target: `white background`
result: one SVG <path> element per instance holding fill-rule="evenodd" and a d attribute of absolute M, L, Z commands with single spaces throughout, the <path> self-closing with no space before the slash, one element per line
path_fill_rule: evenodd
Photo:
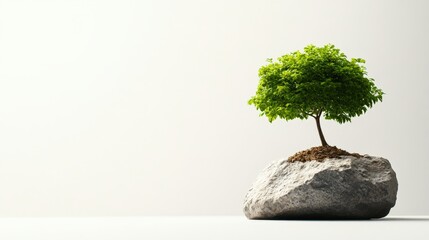
<path fill-rule="evenodd" d="M 310 45 L 334 44 L 348 56 L 366 58 L 369 75 L 386 94 L 382 103 L 378 103 L 364 115 L 344 125 L 324 120 L 322 124 L 328 143 L 350 151 L 385 157 L 391 161 L 399 180 L 398 202 L 390 213 L 397 215 L 429 214 L 428 170 L 429 114 L 429 84 L 427 71 L 429 48 L 427 1 L 342 1 L 237 1 L 227 0 L 221 1 L 39 0 L 0 0 L 0 216 L 78 216 L 242 214 L 242 202 L 245 194 L 261 169 L 271 161 L 287 157 L 296 152 L 319 144 L 315 123 L 311 120 L 277 121 L 271 124 L 246 102 L 255 93 L 258 82 L 257 71 L 267 58 L 274 58 Z"/>

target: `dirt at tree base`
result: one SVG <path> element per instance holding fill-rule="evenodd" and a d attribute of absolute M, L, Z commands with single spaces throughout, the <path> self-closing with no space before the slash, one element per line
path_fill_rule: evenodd
<path fill-rule="evenodd" d="M 342 156 L 349 156 L 362 157 L 362 155 L 355 153 L 350 153 L 344 150 L 340 149 L 335 146 L 319 146 L 317 147 L 313 147 L 309 149 L 301 151 L 293 155 L 288 158 L 288 162 L 292 162 L 299 161 L 303 162 L 316 160 L 314 161 L 322 161 L 327 158 L 336 158 Z"/>

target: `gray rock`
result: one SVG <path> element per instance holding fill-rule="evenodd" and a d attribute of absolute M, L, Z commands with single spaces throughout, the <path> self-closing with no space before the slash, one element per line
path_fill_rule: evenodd
<path fill-rule="evenodd" d="M 300 162 L 289 162 L 285 160 L 275 161 L 265 168 L 246 195 L 244 205 L 244 214 L 250 219 L 361 219 L 380 218 L 386 216 L 395 204 L 398 187 L 396 175 L 387 159 L 365 155 L 364 157 L 345 156 L 334 159 L 326 159 L 321 162 L 316 161 Z"/>

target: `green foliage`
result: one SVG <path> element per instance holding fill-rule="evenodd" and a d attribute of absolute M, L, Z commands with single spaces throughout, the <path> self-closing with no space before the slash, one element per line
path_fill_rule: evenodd
<path fill-rule="evenodd" d="M 248 102 L 261 111 L 261 116 L 266 115 L 270 123 L 277 118 L 288 120 L 297 118 L 306 119 L 311 116 L 316 118 L 322 116 L 327 119 L 331 119 L 341 123 L 348 121 L 353 117 L 363 114 L 378 101 L 382 100 L 383 91 L 375 86 L 374 79 L 368 77 L 364 66 L 365 60 L 358 58 L 349 59 L 333 45 L 329 44 L 322 47 L 311 45 L 305 47 L 303 52 L 298 51 L 279 57 L 277 61 L 268 58 L 268 64 L 259 69 L 260 80 L 256 94 Z"/>

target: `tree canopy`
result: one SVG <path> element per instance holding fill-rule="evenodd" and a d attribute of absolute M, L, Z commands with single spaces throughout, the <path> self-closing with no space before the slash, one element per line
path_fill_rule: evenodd
<path fill-rule="evenodd" d="M 364 64 L 366 60 L 359 58 L 353 58 L 349 59 L 331 43 L 322 47 L 311 45 L 306 46 L 303 52 L 297 51 L 280 57 L 276 60 L 268 59 L 268 64 L 263 66 L 259 70 L 260 81 L 256 93 L 248 102 L 256 107 L 271 122 L 277 118 L 291 120 L 296 118 L 305 119 L 312 117 L 316 119 L 319 129 L 321 125 L 318 121 L 321 116 L 342 123 L 349 121 L 354 117 L 363 114 L 377 102 L 382 100 L 383 91 L 375 86 L 374 79 L 368 77 Z"/>

